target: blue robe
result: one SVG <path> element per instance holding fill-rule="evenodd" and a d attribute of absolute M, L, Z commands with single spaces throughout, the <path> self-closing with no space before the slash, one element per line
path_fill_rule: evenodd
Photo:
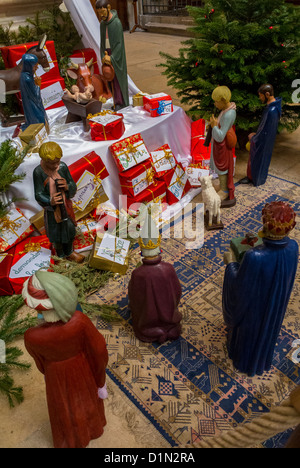
<path fill-rule="evenodd" d="M 36 85 L 34 80 L 33 67 L 34 63 L 31 54 L 25 54 L 23 57 L 23 66 L 20 79 L 20 87 L 22 102 L 25 118 L 25 124 L 21 128 L 23 132 L 29 125 L 34 124 L 42 123 L 46 125 L 48 122 L 47 115 L 43 105 L 43 103 L 39 86 Z"/>
<path fill-rule="evenodd" d="M 276 101 L 267 105 L 264 110 L 257 132 L 251 139 L 250 152 L 250 160 L 251 174 L 250 178 L 255 186 L 263 185 L 266 181 L 268 174 L 269 167 L 275 142 L 278 126 L 281 115 L 281 98 L 276 98 Z"/>
<path fill-rule="evenodd" d="M 297 268 L 298 258 L 298 243 L 286 237 L 281 240 L 275 240 L 263 239 L 263 244 L 246 252 L 241 263 L 233 262 L 226 266 L 223 288 L 223 314 L 225 323 L 228 329 L 228 339 L 227 344 L 229 356 L 233 361 L 234 366 L 241 372 L 246 373 L 250 376 L 260 375 L 265 371 L 270 370 L 276 343 L 282 324 L 293 286 Z"/>

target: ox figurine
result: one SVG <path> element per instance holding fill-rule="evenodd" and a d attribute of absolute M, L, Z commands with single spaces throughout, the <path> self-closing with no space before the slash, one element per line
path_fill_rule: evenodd
<path fill-rule="evenodd" d="M 223 224 L 220 219 L 221 207 L 221 199 L 213 186 L 212 181 L 212 175 L 200 177 L 201 186 L 202 190 L 202 196 L 204 205 L 205 217 L 205 221 L 206 229 L 209 230 L 223 229 L 224 228 Z"/>
<path fill-rule="evenodd" d="M 22 61 L 13 68 L 0 71 L 0 80 L 4 80 L 5 86 L 6 94 L 14 94 L 20 91 L 20 80 L 22 69 Z M 45 72 L 47 72 L 50 70 L 50 66 L 44 48 L 47 38 L 45 34 L 38 44 L 28 49 L 26 52 L 37 56 L 38 60 L 38 64 L 42 66 Z"/>
<path fill-rule="evenodd" d="M 85 93 L 88 87 L 92 85 L 94 89 L 92 94 L 92 98 L 104 102 L 108 99 L 112 97 L 108 84 L 108 81 L 101 75 L 97 74 L 93 74 L 93 58 L 89 62 L 76 64 L 71 61 L 71 67 L 66 71 L 71 78 L 76 80 L 76 84 L 79 89 L 79 93 Z"/>

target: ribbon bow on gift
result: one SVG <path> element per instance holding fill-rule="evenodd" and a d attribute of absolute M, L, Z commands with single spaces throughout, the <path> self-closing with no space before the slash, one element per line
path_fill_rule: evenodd
<path fill-rule="evenodd" d="M 6 216 L 1 220 L 0 221 L 0 230 L 4 230 L 12 231 L 17 237 L 18 235 L 16 231 L 21 228 L 21 223 L 17 221 L 23 217 L 21 216 L 16 220 L 10 220 L 8 216 Z"/>
<path fill-rule="evenodd" d="M 34 243 L 30 240 L 29 242 L 25 244 L 24 249 L 24 250 L 19 252 L 19 255 L 22 255 L 31 252 L 40 252 L 41 249 L 43 244 L 45 244 L 49 245 L 49 241 L 47 240 L 40 242 L 34 242 Z"/>

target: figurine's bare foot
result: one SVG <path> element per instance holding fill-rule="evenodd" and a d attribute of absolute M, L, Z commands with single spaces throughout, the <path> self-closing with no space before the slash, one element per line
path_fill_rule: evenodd
<path fill-rule="evenodd" d="M 230 200 L 228 196 L 227 198 L 221 201 L 221 208 L 228 208 L 232 207 L 236 205 L 236 198 L 231 199 Z"/>
<path fill-rule="evenodd" d="M 80 254 L 73 251 L 71 255 L 65 258 L 70 261 L 72 261 L 78 263 L 83 263 L 84 259 L 85 261 L 85 256 Z"/>

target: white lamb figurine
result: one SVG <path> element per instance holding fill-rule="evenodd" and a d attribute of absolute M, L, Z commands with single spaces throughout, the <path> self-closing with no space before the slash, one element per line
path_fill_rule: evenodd
<path fill-rule="evenodd" d="M 203 201 L 205 209 L 205 213 L 207 210 L 209 214 L 209 221 L 207 225 L 212 226 L 213 219 L 214 215 L 217 219 L 217 224 L 220 224 L 221 220 L 221 199 L 213 186 L 212 181 L 212 175 L 208 176 L 204 176 L 200 178 L 202 193 Z"/>

